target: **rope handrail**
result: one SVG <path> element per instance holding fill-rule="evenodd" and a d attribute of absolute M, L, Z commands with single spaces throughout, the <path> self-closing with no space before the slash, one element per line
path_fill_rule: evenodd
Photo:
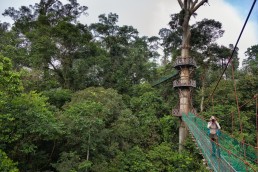
<path fill-rule="evenodd" d="M 218 82 L 217 82 L 215 87 L 212 92 L 212 93 L 208 99 L 208 103 L 210 99 L 213 95 L 214 95 L 215 91 L 219 84 L 219 83 L 221 80 L 231 60 L 232 59 L 235 52 L 238 44 L 242 35 L 243 32 L 245 28 L 251 14 L 256 2 L 256 0 L 254 0 L 254 1 L 249 11 L 248 15 L 242 28 L 238 38 L 235 45 L 233 50 L 227 63 L 222 73 L 219 78 Z"/>
<path fill-rule="evenodd" d="M 253 149 L 257 149 L 256 146 L 243 142 L 242 142 L 238 140 L 238 142 L 245 146 L 246 147 L 251 147 Z M 200 115 L 196 112 L 197 113 L 193 113 L 195 116 L 203 120 L 203 121 L 207 121 L 204 117 Z M 225 131 L 221 129 L 221 131 L 220 129 L 221 133 L 225 134 L 223 135 L 227 135 L 229 134 Z M 234 137 L 230 137 L 232 138 L 236 140 Z"/>
<path fill-rule="evenodd" d="M 241 109 L 246 105 L 255 100 L 258 98 L 258 93 L 256 93 L 251 99 L 247 101 L 243 104 L 240 106 L 239 105 L 239 109 Z M 194 114 L 198 117 L 204 120 L 205 121 L 209 120 L 207 118 L 206 120 L 203 116 L 199 115 L 195 110 L 195 113 Z M 252 145 L 247 143 L 244 143 L 244 145 L 250 146 L 254 148 L 257 147 L 258 147 L 258 143 L 257 146 Z M 230 114 L 235 112 L 237 110 L 232 110 L 230 113 Z M 220 130 L 224 133 L 228 133 L 223 130 Z M 204 113 L 203 111 L 202 113 Z M 258 126 L 257 127 L 258 129 Z"/>
<path fill-rule="evenodd" d="M 202 154 L 207 161 L 209 166 L 216 172 L 221 170 L 218 169 L 223 169 L 227 171 L 236 171 L 232 166 L 224 161 L 219 160 L 218 162 L 211 154 L 212 150 L 211 147 L 211 143 L 209 139 L 200 129 L 195 127 L 194 124 L 189 121 L 187 123 L 186 117 L 184 120 L 187 124 L 187 125 L 190 129 L 190 130 L 196 139 L 198 147 L 201 149 L 203 154 Z M 199 137 L 199 140 L 196 135 L 200 135 L 203 137 Z M 184 114 L 183 119 L 185 116 Z M 195 132 L 192 131 L 194 130 Z"/>
<path fill-rule="evenodd" d="M 208 153 L 204 150 L 210 149 L 211 145 L 206 144 L 211 144 L 209 139 L 207 142 L 208 136 L 207 132 L 206 134 L 207 128 L 207 126 L 205 120 L 201 119 L 201 117 L 195 115 L 195 114 L 190 113 L 187 115 L 183 114 L 183 118 L 192 133 L 193 133 L 197 140 L 201 140 L 202 144 L 201 146 L 206 146 L 206 148 L 201 148 L 206 155 L 206 159 L 207 157 L 209 160 L 210 153 Z M 222 151 L 223 156 L 224 154 L 224 160 L 222 161 L 233 161 L 228 163 L 233 164 L 234 164 L 235 167 L 239 169 L 243 169 L 245 165 L 245 168 L 255 171 L 254 167 L 252 165 L 256 166 L 255 165 L 255 159 L 251 159 L 242 155 L 238 150 L 230 148 L 226 148 L 230 145 L 227 145 L 229 144 L 223 145 L 229 141 L 227 140 L 221 140 L 221 135 L 220 138 L 220 143 L 215 145 L 217 145 Z M 219 162 L 220 160 L 215 163 L 217 163 L 216 168 L 223 166 L 223 168 L 228 168 L 226 169 L 232 168 L 229 166 L 225 164 L 228 162 Z M 235 144 L 235 147 L 242 148 L 237 144 Z M 251 150 L 255 153 L 255 149 Z M 216 166 L 212 165 L 210 165 L 214 168 Z M 250 157 L 251 155 L 246 154 Z M 218 164 L 218 163 L 222 163 L 223 164 Z M 230 140 L 229 143 L 231 144 Z M 210 161 L 212 161 L 211 158 Z M 198 137 L 199 134 L 199 139 Z M 207 145 L 203 145 L 204 144 L 205 144 Z M 246 148 L 245 146 L 244 149 Z"/>

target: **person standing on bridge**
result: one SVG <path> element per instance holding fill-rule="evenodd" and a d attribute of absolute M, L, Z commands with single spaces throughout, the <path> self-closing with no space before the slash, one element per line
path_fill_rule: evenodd
<path fill-rule="evenodd" d="M 208 123 L 207 127 L 209 130 L 209 136 L 211 140 L 212 146 L 212 155 L 215 156 L 216 150 L 216 144 L 218 144 L 218 135 L 220 131 L 221 128 L 219 124 L 214 116 L 211 116 L 210 121 Z M 220 157 L 220 151 L 218 148 L 218 154 Z"/>

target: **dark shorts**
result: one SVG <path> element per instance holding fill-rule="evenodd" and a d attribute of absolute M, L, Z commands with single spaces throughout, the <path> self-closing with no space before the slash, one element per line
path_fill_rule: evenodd
<path fill-rule="evenodd" d="M 209 134 L 210 138 L 214 141 L 218 139 L 218 138 L 217 134 L 210 134 L 210 136 Z"/>

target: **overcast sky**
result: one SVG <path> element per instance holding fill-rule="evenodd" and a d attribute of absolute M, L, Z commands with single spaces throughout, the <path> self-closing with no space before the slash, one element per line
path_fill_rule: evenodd
<path fill-rule="evenodd" d="M 88 15 L 81 18 L 81 22 L 84 23 L 90 24 L 98 21 L 98 16 L 101 14 L 115 13 L 119 15 L 119 25 L 131 25 L 139 31 L 140 35 L 153 36 L 158 36 L 158 33 L 161 28 L 165 28 L 170 19 L 169 14 L 178 13 L 180 10 L 177 0 L 78 0 L 79 3 L 88 7 Z M 221 22 L 225 31 L 223 38 L 218 40 L 219 44 L 227 46 L 230 44 L 235 44 L 253 1 L 254 0 L 209 0 L 209 5 L 201 6 L 197 11 L 197 18 L 192 18 L 191 23 L 202 20 L 203 18 L 214 19 Z M 248 47 L 258 44 L 258 4 L 256 3 L 255 7 L 238 45 L 239 49 L 239 56 L 241 61 L 245 58 L 244 53 Z M 27 6 L 38 2 L 41 0 L 0 0 L 1 3 L 0 8 L 0 12 L 3 13 L 5 8 L 12 7 L 18 8 L 22 5 Z M 11 23 L 10 19 L 1 15 L 0 20 L 2 22 L 6 21 Z M 62 2 L 69 2 L 65 0 L 62 0 Z"/>

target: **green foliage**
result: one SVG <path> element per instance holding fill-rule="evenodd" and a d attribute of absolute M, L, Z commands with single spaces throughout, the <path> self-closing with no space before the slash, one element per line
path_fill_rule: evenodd
<path fill-rule="evenodd" d="M 196 160 L 189 154 L 185 152 L 181 153 L 174 151 L 171 149 L 171 145 L 165 142 L 164 142 L 154 148 L 148 152 L 148 156 L 150 160 L 153 164 L 153 171 L 161 172 L 162 171 L 174 172 L 175 171 L 179 172 L 184 171 L 197 171 L 200 167 L 200 165 L 196 163 Z"/>
<path fill-rule="evenodd" d="M 147 157 L 146 153 L 140 148 L 140 147 L 136 146 L 131 149 L 125 152 L 120 154 L 116 157 L 107 171 L 120 171 L 139 172 L 143 172 L 152 171 L 153 167 L 152 163 L 151 163 Z"/>
<path fill-rule="evenodd" d="M 14 21 L 14 27 L 9 29 L 8 23 L 0 23 L 0 136 L 1 162 L 0 171 L 18 171 L 17 166 L 20 171 L 68 171 L 72 172 L 90 171 L 95 172 L 146 171 L 204 171 L 192 142 L 188 141 L 185 145 L 190 153 L 184 152 L 180 154 L 177 152 L 178 144 L 178 119 L 170 115 L 172 107 L 178 106 L 178 94 L 173 90 L 171 79 L 152 89 L 148 82 L 170 74 L 173 66 L 169 59 L 173 60 L 181 53 L 182 29 L 178 24 L 179 19 L 183 21 L 182 15 L 189 12 L 184 10 L 179 14 L 171 15 L 170 28 L 160 30 L 160 38 L 141 36 L 133 26 L 118 26 L 118 20 L 119 16 L 114 13 L 100 15 L 98 23 L 93 23 L 88 26 L 77 21 L 81 15 L 85 14 L 87 7 L 79 5 L 76 0 L 72 0 L 65 4 L 60 1 L 41 1 L 37 4 L 28 7 L 24 6 L 17 10 L 10 8 L 5 11 L 3 15 L 11 17 Z M 218 118 L 223 130 L 234 135 L 239 140 L 244 140 L 252 144 L 255 143 L 255 118 L 254 111 L 255 105 L 253 101 L 242 107 L 240 117 L 237 117 L 231 72 L 227 71 L 215 93 L 213 102 L 205 102 L 211 93 L 234 45 L 227 47 L 218 45 L 214 42 L 224 34 L 221 23 L 214 20 L 205 19 L 192 25 L 191 54 L 197 62 L 198 66 L 195 78 L 197 82 L 197 90 L 193 92 L 194 96 L 193 107 L 197 107 L 204 102 L 205 107 L 203 116 L 208 119 L 212 114 Z M 244 68 L 236 72 L 237 93 L 240 105 L 244 103 L 246 99 L 252 99 L 258 90 L 257 69 L 257 45 L 248 48 L 246 54 L 248 58 L 244 62 Z M 157 68 L 159 55 L 158 50 L 161 45 L 164 51 L 163 66 Z M 236 70 L 238 64 L 237 52 L 234 56 L 233 64 Z M 234 110 L 234 123 L 228 118 Z M 243 133 L 239 132 L 240 121 L 243 126 Z M 13 162 L 6 156 L 12 157 Z M 20 71 L 18 74 L 13 69 Z"/>
<path fill-rule="evenodd" d="M 141 83 L 142 81 L 149 80 L 155 73 L 155 64 L 149 61 L 151 59 L 155 59 L 158 55 L 156 50 L 153 45 L 156 39 L 147 39 L 147 37 L 138 37 L 138 31 L 131 26 L 123 26 L 121 27 L 117 25 L 118 19 L 118 14 L 111 13 L 106 16 L 104 14 L 99 16 L 99 22 L 90 25 L 91 30 L 94 32 L 101 45 L 107 51 L 106 60 L 104 61 L 103 72 L 103 80 L 106 81 L 102 84 L 106 87 L 117 89 L 121 93 L 127 93 L 131 86 Z"/>
<path fill-rule="evenodd" d="M 213 101 L 209 96 L 207 96 L 207 101 L 209 97 L 210 98 L 210 102 L 205 102 L 206 107 L 204 115 L 205 119 L 209 119 L 213 115 L 217 117 L 220 123 L 223 130 L 234 135 L 235 138 L 240 141 L 244 140 L 250 144 L 255 145 L 255 125 L 256 127 L 255 118 L 255 102 L 253 98 L 255 94 L 256 94 L 258 90 L 257 85 L 257 77 L 255 77 L 251 74 L 243 75 L 243 71 L 239 71 L 239 73 L 235 79 L 237 91 L 235 96 L 234 85 L 234 81 L 229 79 L 226 80 L 222 79 L 217 87 L 213 97 Z M 210 95 L 214 88 L 217 83 L 214 81 L 210 86 L 205 89 L 205 95 L 209 95 Z M 238 100 L 238 104 L 240 108 L 238 113 L 236 101 L 236 95 Z M 242 127 L 242 133 L 240 132 Z"/>
<path fill-rule="evenodd" d="M 145 153 L 138 147 L 134 147 L 134 148 L 130 150 L 126 153 L 125 158 L 122 159 L 124 170 L 125 171 L 145 172 L 146 170 L 146 172 L 152 169 L 152 165 L 148 159 L 147 158 Z"/>
<path fill-rule="evenodd" d="M 58 162 L 52 165 L 58 172 L 83 172 L 90 167 L 92 163 L 89 161 L 85 160 L 81 160 L 79 155 L 75 152 L 71 152 L 67 153 L 63 151 L 60 157 L 60 161 L 59 159 Z"/>
<path fill-rule="evenodd" d="M 55 109 L 54 109 L 46 103 L 47 98 L 38 94 L 34 92 L 30 92 L 29 94 L 22 94 L 19 96 L 13 98 L 3 110 L 8 114 L 5 119 L 3 127 L 5 127 L 2 139 L 3 138 L 1 146 L 7 149 L 8 154 L 9 154 L 16 159 L 13 159 L 19 162 L 19 168 L 23 171 L 30 170 L 34 171 L 41 166 L 46 165 L 48 156 L 51 154 L 52 145 L 52 141 L 56 139 L 60 136 L 62 132 L 60 129 L 62 125 L 55 117 L 54 114 Z M 44 148 L 46 149 L 42 149 L 43 145 L 45 145 Z M 32 164 L 31 159 L 34 159 Z M 29 166 L 26 164 L 30 164 Z"/>
<path fill-rule="evenodd" d="M 16 95 L 22 91 L 22 86 L 20 81 L 19 74 L 13 71 L 12 70 L 12 66 L 11 61 L 10 59 L 5 57 L 1 54 L 0 55 L 0 90 L 1 90 L 0 94 L 3 94 Z"/>
<path fill-rule="evenodd" d="M 178 119 L 176 118 L 171 115 L 168 115 L 161 118 L 160 119 L 160 124 L 162 140 L 165 142 L 170 143 L 177 143 L 178 139 L 178 131 L 179 133 L 178 126 Z M 173 146 L 177 148 L 177 145 L 175 145 Z"/>
<path fill-rule="evenodd" d="M 249 74 L 243 73 L 241 73 L 237 83 L 237 88 L 239 93 L 241 93 L 241 98 L 242 96 L 244 101 L 251 99 L 257 94 L 258 90 L 258 79 L 256 75 Z M 243 100 L 241 103 L 244 104 Z"/>
<path fill-rule="evenodd" d="M 19 33 L 18 35 L 17 32 L 11 29 L 9 29 L 10 24 L 3 22 L 5 23 L 0 23 L 0 53 L 4 56 L 12 60 L 12 63 L 15 69 L 19 69 L 21 68 L 21 64 L 24 65 L 29 63 L 29 60 L 25 58 L 26 53 L 26 49 L 22 46 L 21 47 L 22 43 L 24 46 L 25 41 L 19 37 Z"/>
<path fill-rule="evenodd" d="M 214 42 L 223 35 L 224 31 L 223 29 L 222 31 L 222 25 L 220 22 L 210 19 L 204 19 L 201 21 L 196 23 L 192 26 L 191 33 L 191 42 L 190 44 L 195 47 L 193 48 L 203 49 L 207 48 L 207 47 L 203 45 L 208 45 Z"/>
<path fill-rule="evenodd" d="M 58 126 L 51 107 L 46 103 L 47 99 L 46 97 L 42 96 L 41 95 L 34 92 L 32 92 L 28 94 L 23 94 L 19 97 L 15 98 L 12 102 L 12 105 L 11 112 L 15 117 L 15 122 L 17 122 L 18 131 L 22 133 L 19 134 L 22 135 L 26 133 L 29 133 L 37 135 L 37 137 L 49 138 L 55 138 L 58 133 Z"/>
<path fill-rule="evenodd" d="M 108 60 L 107 53 L 105 50 L 100 47 L 99 43 L 91 42 L 90 42 L 88 46 L 88 50 L 84 52 L 81 56 L 83 58 L 76 59 L 73 64 L 73 65 L 74 87 L 73 85 L 74 90 L 82 90 L 88 87 L 99 86 L 105 85 L 104 84 L 104 78 L 103 76 L 106 71 L 105 70 L 106 64 Z"/>
<path fill-rule="evenodd" d="M 162 97 L 158 96 L 157 92 L 152 89 L 149 88 L 150 85 L 146 84 L 140 84 L 142 85 L 135 86 L 133 92 L 135 96 L 132 97 L 130 103 L 130 109 L 132 109 L 134 114 L 138 119 L 139 124 L 138 133 L 140 133 L 138 136 L 139 142 L 146 147 L 157 143 L 160 139 L 159 130 L 160 130 L 159 125 L 159 117 L 163 116 L 164 111 L 165 107 L 162 106 Z"/>
<path fill-rule="evenodd" d="M 59 89 L 53 89 L 46 91 L 45 90 L 42 94 L 47 97 L 48 97 L 48 100 L 47 100 L 50 104 L 55 106 L 60 109 L 63 105 L 71 100 L 72 93 L 71 90 L 58 88 Z"/>
<path fill-rule="evenodd" d="M 42 1 L 38 4 L 32 5 L 28 7 L 23 6 L 18 10 L 11 8 L 5 10 L 4 15 L 10 17 L 15 21 L 14 28 L 18 35 L 22 35 L 27 42 L 21 45 L 27 50 L 27 54 L 23 54 L 30 61 L 24 66 L 40 69 L 43 71 L 42 81 L 48 81 L 50 76 L 53 75 L 57 78 L 58 83 L 64 88 L 74 89 L 73 62 L 79 58 L 84 58 L 89 49 L 89 42 L 92 38 L 87 26 L 79 23 L 75 22 L 80 16 L 81 14 L 85 14 L 87 7 L 81 6 L 75 1 L 69 1 L 69 3 L 63 5 L 60 1 Z"/>
<path fill-rule="evenodd" d="M 129 150 L 125 152 L 118 155 L 113 161 L 110 167 L 106 171 L 144 171 L 159 172 L 166 171 L 171 172 L 178 171 L 196 171 L 201 170 L 202 167 L 196 163 L 196 160 L 187 153 L 179 153 L 171 149 L 171 144 L 164 142 L 154 147 L 146 153 L 140 148 L 136 146 Z"/>
<path fill-rule="evenodd" d="M 112 89 L 105 89 L 101 87 L 91 87 L 77 92 L 76 91 L 72 97 L 71 102 L 67 104 L 70 105 L 72 105 L 77 103 L 81 103 L 84 101 L 91 101 L 103 104 L 106 108 L 108 111 L 106 115 L 110 120 L 115 119 L 119 115 L 121 110 L 125 109 L 125 106 L 122 99 L 122 96 L 118 94 L 116 90 Z"/>
<path fill-rule="evenodd" d="M 103 139 L 100 137 L 105 133 L 101 133 L 101 131 L 105 129 L 104 128 L 105 122 L 104 124 L 105 117 L 104 119 L 105 110 L 103 106 L 99 103 L 95 102 L 90 102 L 84 101 L 86 102 L 79 103 L 72 106 L 66 110 L 64 117 L 64 122 L 67 129 L 68 136 L 67 134 L 68 139 L 72 143 L 68 142 L 72 148 L 74 145 L 74 149 L 84 153 L 87 152 L 88 146 L 90 145 L 92 150 L 96 149 L 97 144 L 96 142 Z M 94 142 L 92 143 L 89 141 L 93 140 Z M 80 145 L 82 146 L 77 146 Z"/>
<path fill-rule="evenodd" d="M 253 75 L 257 75 L 258 73 L 257 67 L 258 63 L 258 45 L 254 45 L 250 47 L 249 47 L 245 53 L 247 57 L 247 59 L 244 59 L 243 62 L 244 69 L 249 73 L 252 73 Z"/>
<path fill-rule="evenodd" d="M 0 148 L 0 171 L 5 172 L 19 172 L 19 171 L 16 165 L 18 164 L 16 163 L 14 163 L 11 159 L 10 160 L 7 156 L 5 152 L 3 152 Z"/>
<path fill-rule="evenodd" d="M 25 68 L 20 71 L 22 84 L 23 84 L 24 90 L 26 92 L 36 91 L 41 92 L 46 90 L 53 89 L 59 87 L 60 87 L 60 85 L 54 76 L 50 75 L 44 79 L 42 79 L 42 75 L 44 75 L 44 73 L 42 70 L 32 69 L 28 68 L 28 69 Z"/>
<path fill-rule="evenodd" d="M 121 96 L 114 89 L 108 89 L 91 87 L 87 89 L 80 91 L 74 93 L 70 102 L 64 106 L 64 112 L 61 118 L 65 126 L 64 130 L 66 133 L 65 139 L 66 143 L 63 148 L 77 152 L 81 159 L 89 159 L 92 163 L 92 169 L 98 169 L 101 161 L 106 161 L 101 157 L 112 157 L 120 149 L 126 149 L 130 137 L 132 137 L 136 120 L 134 117 L 130 117 L 131 111 L 125 107 Z"/>
<path fill-rule="evenodd" d="M 23 88 L 20 81 L 19 74 L 13 71 L 12 69 L 12 65 L 10 59 L 5 57 L 1 54 L 0 55 L 0 97 L 1 95 L 0 102 L 0 128 L 1 132 L 0 137 L 1 144 L 6 142 L 8 143 L 13 141 L 17 139 L 17 137 L 15 136 L 10 135 L 11 132 L 12 134 L 13 128 L 11 128 L 16 126 L 12 124 L 13 123 L 15 119 L 13 115 L 11 114 L 9 109 L 10 107 L 10 103 L 15 96 L 19 96 L 22 92 Z"/>

